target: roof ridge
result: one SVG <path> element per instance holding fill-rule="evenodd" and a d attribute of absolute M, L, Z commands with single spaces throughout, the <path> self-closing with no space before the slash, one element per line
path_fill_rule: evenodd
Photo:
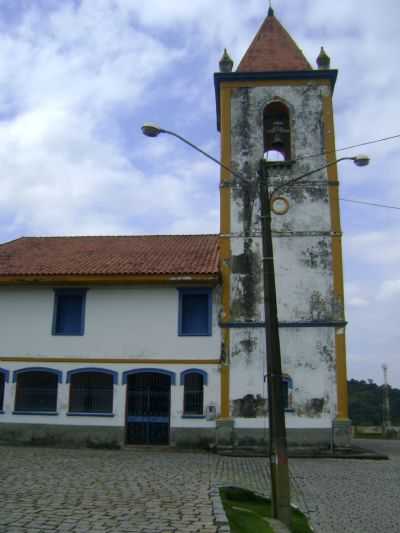
<path fill-rule="evenodd" d="M 25 239 L 77 239 L 94 238 L 98 239 L 105 238 L 113 238 L 117 239 L 122 238 L 135 238 L 174 237 L 218 237 L 220 233 L 203 233 L 199 234 L 161 234 L 127 235 L 129 234 L 123 235 L 54 235 L 44 236 L 40 235 L 36 236 L 22 236 L 12 240 L 4 243 L 0 243 L 0 245 L 7 244 L 18 240 Z"/>

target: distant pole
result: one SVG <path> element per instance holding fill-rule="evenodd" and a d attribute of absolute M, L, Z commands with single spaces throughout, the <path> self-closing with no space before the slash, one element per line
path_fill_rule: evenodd
<path fill-rule="evenodd" d="M 382 423 L 383 434 L 386 434 L 391 427 L 390 409 L 389 392 L 389 388 L 387 376 L 388 368 L 386 364 L 383 364 L 382 366 L 384 377 L 384 387 L 383 396 L 384 394 L 383 403 L 383 425 Z"/>

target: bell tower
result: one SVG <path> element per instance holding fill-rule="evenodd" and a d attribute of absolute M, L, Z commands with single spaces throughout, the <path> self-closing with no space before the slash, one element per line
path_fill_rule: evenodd
<path fill-rule="evenodd" d="M 220 242 L 223 285 L 221 321 L 223 336 L 223 362 L 221 370 L 221 415 L 219 421 L 225 438 L 239 444 L 262 442 L 268 433 L 268 411 L 263 300 L 262 242 L 257 174 L 260 160 L 266 160 L 271 188 L 279 187 L 279 194 L 272 204 L 272 229 L 287 432 L 289 444 L 329 444 L 333 424 L 338 443 L 346 443 L 349 432 L 343 299 L 342 261 L 337 169 L 335 163 L 335 148 L 332 101 L 337 71 L 330 69 L 330 60 L 323 48 L 317 60 L 318 68 L 313 69 L 295 42 L 278 20 L 270 6 L 266 18 L 235 71 L 226 49 L 220 63 L 220 72 L 215 74 L 218 128 L 221 134 L 221 160 L 234 174 L 222 168 Z M 286 183 L 309 172 L 310 176 L 284 187 Z"/>

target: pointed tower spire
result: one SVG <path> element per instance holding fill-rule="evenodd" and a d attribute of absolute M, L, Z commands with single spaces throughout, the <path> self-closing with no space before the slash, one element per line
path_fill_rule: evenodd
<path fill-rule="evenodd" d="M 250 46 L 239 64 L 237 71 L 242 72 L 293 71 L 313 70 L 311 66 L 295 42 L 274 15 L 274 11 L 270 3 L 268 14 Z"/>

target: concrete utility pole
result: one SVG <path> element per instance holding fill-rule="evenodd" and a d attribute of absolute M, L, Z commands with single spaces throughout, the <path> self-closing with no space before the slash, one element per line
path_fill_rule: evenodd
<path fill-rule="evenodd" d="M 386 364 L 383 364 L 382 366 L 384 377 L 383 403 L 383 414 L 382 431 L 384 435 L 391 429 L 390 404 L 389 395 L 390 390 L 389 388 L 387 376 L 388 368 Z"/>
<path fill-rule="evenodd" d="M 271 197 L 269 191 L 268 165 L 263 159 L 260 163 L 258 180 L 261 215 L 263 262 L 264 305 L 265 319 L 266 351 L 268 388 L 269 429 L 271 485 L 273 511 L 274 517 L 279 519 L 287 525 L 291 523 L 290 485 L 285 420 L 285 415 L 282 392 L 282 375 L 278 317 L 277 310 L 274 259 L 271 222 Z"/>
<path fill-rule="evenodd" d="M 270 462 L 273 517 L 279 519 L 289 527 L 291 523 L 290 484 L 287 448 L 284 405 L 282 399 L 282 372 L 275 278 L 271 221 L 271 205 L 274 201 L 283 200 L 290 206 L 284 198 L 275 195 L 282 189 L 290 188 L 292 185 L 313 174 L 345 160 L 351 160 L 357 166 L 365 166 L 369 164 L 369 158 L 364 155 L 349 157 L 343 157 L 328 163 L 321 167 L 313 169 L 284 183 L 270 191 L 269 174 L 268 170 L 270 166 L 267 161 L 261 159 L 258 173 L 256 178 L 259 191 L 260 210 L 262 231 L 265 324 L 269 421 L 270 449 L 269 454 Z M 248 178 L 241 174 L 236 172 L 179 134 L 162 128 L 158 125 L 146 123 L 142 127 L 142 133 L 149 137 L 156 137 L 160 134 L 172 135 L 213 161 L 238 179 L 242 185 L 249 184 Z"/>

